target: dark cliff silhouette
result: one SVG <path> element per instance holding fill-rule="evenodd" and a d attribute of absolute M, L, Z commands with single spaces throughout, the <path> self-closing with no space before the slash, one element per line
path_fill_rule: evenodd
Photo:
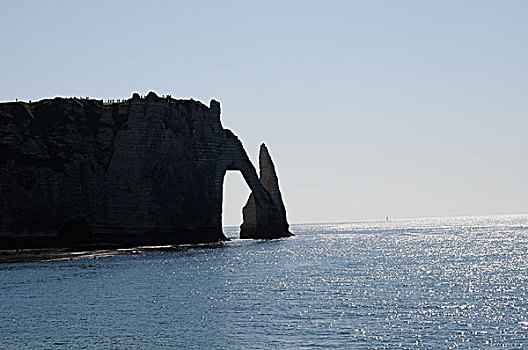
<path fill-rule="evenodd" d="M 30 103 L 17 102 L 0 104 L 0 236 L 4 245 L 68 245 L 74 243 L 108 242 L 121 245 L 203 243 L 227 240 L 222 231 L 222 204 L 224 176 L 227 170 L 239 170 L 252 191 L 244 212 L 244 222 L 241 227 L 241 238 L 267 239 L 291 236 L 273 164 L 265 146 L 260 147 L 260 179 L 240 141 L 231 131 L 223 128 L 220 119 L 220 104 L 212 99 L 209 107 L 195 100 L 178 100 L 149 93 L 144 99 L 135 93 L 130 100 L 107 104 L 99 100 L 58 98 Z"/>

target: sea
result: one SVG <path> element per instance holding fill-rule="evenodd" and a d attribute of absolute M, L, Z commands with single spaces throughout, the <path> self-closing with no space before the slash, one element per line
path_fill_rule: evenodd
<path fill-rule="evenodd" d="M 528 215 L 430 218 L 291 225 L 296 237 L 270 241 L 239 240 L 237 228 L 225 228 L 231 242 L 209 246 L 147 249 L 140 248 L 126 252 L 68 260 L 6 264 L 0 265 L 0 349 L 396 349 L 463 349 L 528 348 Z"/>

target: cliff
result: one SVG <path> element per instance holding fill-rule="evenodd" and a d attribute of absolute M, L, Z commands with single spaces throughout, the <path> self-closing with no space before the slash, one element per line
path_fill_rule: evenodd
<path fill-rule="evenodd" d="M 144 99 L 137 94 L 124 102 L 105 104 L 99 100 L 58 98 L 31 103 L 0 103 L 0 234 L 5 245 L 31 245 L 38 241 L 46 245 L 64 245 L 81 242 L 110 242 L 122 245 L 200 243 L 221 241 L 226 239 L 222 231 L 222 214 L 223 180 L 227 170 L 240 170 L 251 191 L 252 214 L 244 214 L 241 237 L 265 239 L 289 236 L 287 220 L 271 158 L 261 150 L 259 178 L 240 141 L 231 131 L 223 128 L 220 119 L 220 104 L 212 99 L 209 107 L 193 100 L 178 100 L 149 93 Z"/>

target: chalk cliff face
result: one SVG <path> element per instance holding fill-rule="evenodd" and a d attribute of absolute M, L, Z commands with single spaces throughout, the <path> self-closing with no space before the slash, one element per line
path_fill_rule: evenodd
<path fill-rule="evenodd" d="M 290 235 L 274 168 L 266 148 L 261 147 L 259 178 L 240 141 L 231 131 L 223 128 L 220 121 L 220 104 L 212 99 L 209 108 L 198 101 L 161 98 L 150 92 L 144 99 L 135 93 L 131 100 L 103 105 L 103 101 L 58 98 L 30 103 L 0 103 L 0 236 L 18 237 L 23 235 L 56 237 L 54 242 L 77 241 L 116 242 L 126 244 L 169 244 L 225 241 L 221 224 L 223 180 L 227 170 L 240 170 L 250 189 L 254 209 L 244 214 L 241 236 L 245 238 L 276 238 Z"/>

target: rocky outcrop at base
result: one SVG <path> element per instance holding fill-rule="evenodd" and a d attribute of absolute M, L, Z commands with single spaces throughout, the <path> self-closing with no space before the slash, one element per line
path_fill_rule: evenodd
<path fill-rule="evenodd" d="M 223 179 L 227 170 L 239 170 L 252 191 L 248 205 L 253 205 L 254 209 L 245 209 L 241 235 L 245 238 L 276 238 L 290 235 L 274 168 L 268 153 L 261 150 L 259 178 L 240 141 L 231 131 L 223 128 L 220 121 L 220 104 L 212 99 L 208 107 L 194 100 L 178 100 L 149 93 L 144 99 L 135 93 L 131 99 L 117 103 L 105 103 L 99 100 L 58 98 L 30 103 L 17 102 L 0 104 L 0 237 L 11 244 L 29 245 L 33 242 L 43 242 L 55 246 L 83 242 L 112 242 L 120 245 L 202 243 L 226 240 L 222 230 Z"/>

